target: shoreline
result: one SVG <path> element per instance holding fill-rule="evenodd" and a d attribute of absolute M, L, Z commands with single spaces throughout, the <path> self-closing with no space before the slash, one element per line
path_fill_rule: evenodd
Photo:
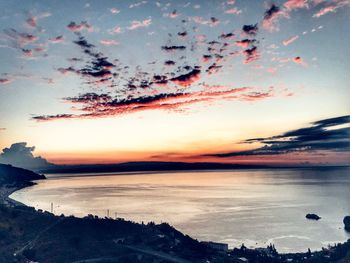
<path fill-rule="evenodd" d="M 10 187 L 12 188 L 4 187 L 0 187 L 0 204 L 2 204 L 10 207 L 23 206 L 27 207 L 26 205 L 22 203 L 11 198 L 10 197 L 11 194 L 15 192 L 30 186 L 33 186 L 31 185 L 27 185 L 29 186 L 17 187 Z"/>
<path fill-rule="evenodd" d="M 127 262 L 136 262 L 136 258 L 142 258 L 141 262 L 149 262 L 149 260 L 161 259 L 167 262 L 219 262 L 272 262 L 276 263 L 299 262 L 332 262 L 343 263 L 350 259 L 350 239 L 346 242 L 317 251 L 301 253 L 290 253 L 282 254 L 278 253 L 273 245 L 263 248 L 250 249 L 243 245 L 239 248 L 228 249 L 226 244 L 211 242 L 201 242 L 183 234 L 167 223 L 157 224 L 151 222 L 147 224 L 140 224 L 120 218 L 116 219 L 106 218 L 101 218 L 91 215 L 81 218 L 70 216 L 59 216 L 27 206 L 9 197 L 14 192 L 36 183 L 27 181 L 7 186 L 0 186 L 0 226 L 8 223 L 11 230 L 6 234 L 13 234 L 12 241 L 3 244 L 3 249 L 0 238 L 0 262 L 4 258 L 4 262 L 25 262 L 22 260 L 28 260 L 40 262 L 66 262 L 113 258 L 113 260 L 104 262 L 118 262 L 119 258 L 127 259 Z M 316 257 L 324 261 L 315 261 Z M 49 248 L 54 245 L 54 250 Z"/>
<path fill-rule="evenodd" d="M 11 198 L 10 199 L 10 195 L 15 192 L 19 190 L 38 184 L 32 181 L 31 184 L 26 186 L 8 189 L 7 196 L 7 202 L 14 206 L 18 205 L 27 207 L 34 208 Z M 323 243 L 322 247 L 318 248 L 312 251 L 318 251 L 325 247 L 334 245 L 335 244 L 347 242 L 348 238 L 344 240 L 340 240 L 327 243 Z M 306 246 L 304 250 L 297 251 L 293 250 L 286 252 L 279 253 L 285 255 L 289 254 L 306 253 L 308 249 Z M 44 180 L 51 179 L 51 178 L 55 180 L 58 179 L 72 178 L 85 177 L 85 176 L 64 176 L 60 177 L 50 177 L 46 179 L 41 179 Z M 138 175 L 148 174 L 154 172 L 149 172 L 141 173 L 137 172 L 133 172 L 126 174 L 125 173 L 121 174 L 117 174 L 116 176 Z M 257 246 L 249 246 L 250 249 L 260 249 L 265 246 L 269 244 L 268 240 L 265 244 L 261 243 Z M 79 215 L 75 215 L 71 214 L 66 216 L 71 216 L 82 219 L 90 214 Z M 112 174 L 106 174 L 105 173 L 98 175 L 93 176 L 115 176 Z M 221 241 L 204 240 L 200 242 L 223 242 Z M 233 249 L 237 247 L 237 244 L 233 245 L 227 244 Z M 50 211 L 39 208 L 38 209 L 44 212 L 50 213 Z M 129 219 L 122 217 L 121 219 L 130 221 L 135 222 Z M 92 215 L 101 218 L 104 216 Z M 160 223 L 165 222 L 161 220 L 156 222 Z M 160 173 L 169 172 L 167 171 L 162 171 Z M 141 223 L 141 221 L 136 221 L 136 223 Z M 172 171 L 175 172 L 184 172 L 182 171 Z M 59 217 L 59 214 L 53 214 Z M 115 219 L 112 216 L 111 219 Z M 271 241 L 270 244 L 274 244 Z M 259 243 L 253 241 L 257 244 Z M 191 172 L 193 171 L 188 171 Z"/>

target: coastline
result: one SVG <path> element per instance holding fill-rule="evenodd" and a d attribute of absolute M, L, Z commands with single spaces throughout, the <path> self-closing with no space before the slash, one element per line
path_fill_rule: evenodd
<path fill-rule="evenodd" d="M 11 195 L 14 199 L 33 207 L 60 214 L 71 215 L 81 218 L 90 213 L 102 217 L 110 214 L 113 219 L 117 216 L 140 223 L 153 221 L 157 223 L 165 222 L 169 223 L 182 232 L 196 239 L 225 243 L 231 248 L 239 246 L 243 243 L 250 248 L 264 247 L 273 242 L 280 253 L 291 253 L 306 252 L 309 247 L 313 251 L 321 249 L 329 244 L 343 243 L 350 238 L 350 234 L 343 230 L 342 221 L 344 216 L 349 213 L 346 202 L 346 194 L 342 194 L 350 185 L 350 179 L 346 175 L 348 170 L 344 170 L 345 176 L 339 176 L 338 170 L 331 173 L 336 175 L 330 181 L 327 170 L 321 174 L 317 171 L 310 172 L 302 171 L 256 171 L 245 171 L 216 171 L 196 173 L 183 172 L 141 175 L 130 174 L 122 176 L 96 174 L 94 178 L 82 176 L 73 178 L 69 177 L 56 178 L 48 177 L 48 180 L 37 181 L 38 185 Z M 314 199 L 323 193 L 324 184 L 329 184 L 333 199 L 338 201 L 336 208 L 324 198 Z M 324 218 L 318 222 L 306 220 L 305 215 L 313 211 Z M 52 211 L 49 203 L 53 203 Z M 252 187 L 251 182 L 256 182 Z"/>
<path fill-rule="evenodd" d="M 248 247 L 253 249 L 266 246 L 273 242 L 280 253 L 299 253 L 306 252 L 309 247 L 313 251 L 317 251 L 330 244 L 342 243 L 350 238 L 350 234 L 343 230 L 342 221 L 346 211 L 328 206 L 328 202 L 322 198 L 322 205 L 307 206 L 302 203 L 312 201 L 319 186 L 312 186 L 320 184 L 321 188 L 325 180 L 315 178 L 320 176 L 319 172 L 314 173 L 315 184 L 302 186 L 303 179 L 292 179 L 297 173 L 277 172 L 278 178 L 284 178 L 276 180 L 276 175 L 269 172 L 254 173 L 254 178 L 265 178 L 263 184 L 252 188 L 250 185 L 251 179 L 245 179 L 251 175 L 249 171 L 238 171 L 237 175 L 220 171 L 220 176 L 216 172 L 200 174 L 189 172 L 193 175 L 181 172 L 177 175 L 165 173 L 147 176 L 130 174 L 125 176 L 113 175 L 101 178 L 99 174 L 94 178 L 84 176 L 72 179 L 68 177 L 56 178 L 48 177 L 49 180 L 37 180 L 38 185 L 11 195 L 10 197 L 29 206 L 46 211 L 52 211 L 57 215 L 63 214 L 83 218 L 89 213 L 102 217 L 109 215 L 114 218 L 117 216 L 140 223 L 153 221 L 157 223 L 165 222 L 169 223 L 182 232 L 187 234 L 196 239 L 225 243 L 231 248 L 239 246 L 243 243 Z M 291 195 L 284 197 L 279 194 L 268 194 L 277 189 L 298 191 L 300 197 L 295 197 Z M 220 195 L 220 202 L 215 198 L 202 202 L 209 192 L 200 190 L 200 186 L 210 184 L 211 197 Z M 315 212 L 324 218 L 319 222 L 313 222 L 305 219 L 305 215 L 310 212 Z M 254 195 L 254 188 L 267 193 L 261 196 L 259 202 L 255 206 L 256 198 L 245 198 Z M 344 195 L 339 195 L 334 193 L 339 207 L 344 207 Z M 336 177 L 330 184 L 343 181 L 343 177 Z M 315 194 L 302 194 L 301 189 L 307 189 Z M 264 186 L 271 181 L 275 182 L 277 186 Z M 231 192 L 230 188 L 238 188 L 242 190 Z M 244 181 L 243 185 L 237 183 L 241 177 Z M 338 192 L 343 192 L 345 187 L 337 188 Z M 190 182 L 183 188 L 183 180 Z M 231 194 L 236 195 L 235 200 L 231 200 Z M 208 182 L 196 184 L 208 178 Z M 226 178 L 236 178 L 229 182 Z M 305 179 L 309 177 L 303 172 Z M 53 202 L 53 210 L 49 207 Z M 130 207 L 124 205 L 130 202 Z M 168 193 L 163 191 L 170 189 Z"/>
<path fill-rule="evenodd" d="M 0 203 L 11 207 L 22 206 L 22 207 L 27 205 L 22 203 L 11 198 L 10 197 L 11 194 L 17 191 L 30 186 L 32 185 L 26 185 L 28 186 L 16 187 L 9 188 L 5 187 L 0 187 Z M 34 185 L 35 183 L 31 184 Z"/>
<path fill-rule="evenodd" d="M 265 248 L 250 249 L 243 246 L 229 250 L 223 246 L 218 249 L 214 247 L 219 243 L 205 242 L 200 242 L 184 235 L 166 223 L 158 225 L 151 223 L 144 225 L 122 219 L 98 218 L 92 215 L 82 218 L 76 218 L 72 216 L 56 216 L 48 212 L 40 212 L 8 197 L 14 192 L 36 183 L 30 182 L 9 187 L 0 186 L 0 204 L 6 207 L 8 214 L 17 214 L 15 221 L 24 221 L 28 237 L 36 236 L 35 240 L 31 239 L 16 240 L 14 247 L 16 261 L 4 261 L 8 262 L 20 262 L 24 258 L 28 259 L 35 250 L 35 259 L 41 259 L 50 256 L 52 260 L 46 262 L 68 262 L 47 251 L 41 247 L 56 241 L 52 240 L 58 234 L 48 234 L 52 231 L 63 234 L 58 241 L 63 244 L 67 238 L 65 233 L 66 229 L 76 228 L 78 233 L 82 233 L 80 229 L 86 229 L 86 224 L 103 229 L 101 236 L 106 240 L 103 246 L 98 244 L 98 249 L 104 249 L 98 256 L 112 255 L 116 247 L 121 250 L 121 255 L 129 259 L 137 257 L 149 258 L 161 258 L 167 262 L 205 262 L 203 258 L 219 260 L 214 262 L 224 262 L 228 260 L 236 260 L 236 262 L 255 262 L 332 262 L 330 261 L 310 261 L 316 257 L 332 259 L 335 254 L 336 258 L 348 260 L 350 255 L 350 240 L 342 244 L 319 251 L 303 253 L 297 253 L 279 254 L 272 245 Z M 77 246 L 78 252 L 66 255 L 77 261 L 94 258 L 90 251 L 80 251 L 81 247 Z M 127 231 L 120 238 L 110 238 L 110 228 L 115 228 L 116 233 L 126 226 Z M 90 240 L 86 245 L 91 249 L 95 248 L 93 232 L 89 230 L 85 235 L 85 239 Z M 44 220 L 49 221 L 38 229 L 36 225 Z M 29 216 L 35 225 L 26 224 Z M 79 240 L 77 236 L 68 237 L 68 240 L 75 239 Z M 138 235 L 142 235 L 141 246 L 138 240 Z M 110 244 L 113 243 L 113 250 L 109 249 Z M 111 261 L 102 262 L 118 262 L 115 258 Z M 171 246 L 164 250 L 170 241 Z M 331 261 L 342 263 L 347 261 Z M 183 250 L 188 251 L 183 254 Z"/>

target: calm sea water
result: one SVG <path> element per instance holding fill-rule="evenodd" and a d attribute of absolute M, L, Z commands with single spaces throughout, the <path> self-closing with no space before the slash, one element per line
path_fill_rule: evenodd
<path fill-rule="evenodd" d="M 48 175 L 49 179 L 40 181 L 35 186 L 23 189 L 12 194 L 12 198 L 28 205 L 50 211 L 50 203 L 54 203 L 54 214 L 84 216 L 90 213 L 101 216 L 106 216 L 108 208 L 110 217 L 116 216 L 139 222 L 143 221 L 168 222 L 183 232 L 200 240 L 209 240 L 228 243 L 232 247 L 243 243 L 247 246 L 254 247 L 264 246 L 273 242 L 280 252 L 306 251 L 308 247 L 313 250 L 338 242 L 342 242 L 350 238 L 350 234 L 344 231 L 342 220 L 345 215 L 350 215 L 350 168 L 334 169 L 287 169 L 224 171 L 129 174 L 97 174 L 93 176 L 79 175 Z M 305 220 L 305 215 L 310 212 L 319 214 L 323 218 L 318 221 Z"/>

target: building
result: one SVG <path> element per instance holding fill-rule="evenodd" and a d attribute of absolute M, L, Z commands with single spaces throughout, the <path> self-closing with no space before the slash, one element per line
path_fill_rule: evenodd
<path fill-rule="evenodd" d="M 203 241 L 200 243 L 207 245 L 209 247 L 218 251 L 227 252 L 228 250 L 228 244 L 224 243 L 210 242 L 212 241 L 206 242 L 208 241 Z"/>

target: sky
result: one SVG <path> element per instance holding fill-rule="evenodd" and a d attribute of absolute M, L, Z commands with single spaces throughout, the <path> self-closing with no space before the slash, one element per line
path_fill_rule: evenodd
<path fill-rule="evenodd" d="M 233 0 L 219 1 L 50 1 L 0 1 L 0 149 L 5 149 L 0 155 L 4 163 L 14 157 L 59 164 L 98 163 L 114 163 L 130 161 L 203 161 L 235 163 L 294 164 L 349 164 L 350 156 L 349 122 L 350 104 L 349 78 L 350 0 L 298 0 L 268 1 Z"/>

